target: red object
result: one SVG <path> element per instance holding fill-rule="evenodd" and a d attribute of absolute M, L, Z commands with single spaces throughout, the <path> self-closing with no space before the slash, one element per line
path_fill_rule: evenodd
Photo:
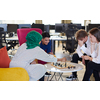
<path fill-rule="evenodd" d="M 26 42 L 26 38 L 27 34 L 31 31 L 36 31 L 40 33 L 42 36 L 42 30 L 38 28 L 24 28 L 20 29 L 17 29 L 17 33 L 20 46 L 21 45 Z"/>
<path fill-rule="evenodd" d="M 0 68 L 9 68 L 9 64 L 11 60 L 10 59 L 7 52 L 6 46 L 0 49 Z"/>
<path fill-rule="evenodd" d="M 26 38 L 27 34 L 31 31 L 36 31 L 40 33 L 42 36 L 42 30 L 38 28 L 24 28 L 20 29 L 17 29 L 17 33 L 20 46 L 24 43 L 26 42 Z M 38 60 L 38 63 L 42 64 L 46 64 L 46 62 Z"/>

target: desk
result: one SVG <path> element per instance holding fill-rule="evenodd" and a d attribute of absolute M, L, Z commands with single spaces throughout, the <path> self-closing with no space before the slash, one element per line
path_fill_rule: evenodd
<path fill-rule="evenodd" d="M 50 39 L 52 43 L 52 51 L 54 55 L 55 53 L 55 43 L 56 39 L 58 41 L 67 41 L 67 37 L 65 36 L 51 36 Z"/>
<path fill-rule="evenodd" d="M 73 69 L 74 68 L 70 69 L 66 68 L 62 69 L 58 69 L 52 66 L 51 63 L 45 64 L 45 66 L 48 72 L 49 71 L 54 73 L 51 78 L 50 81 L 52 81 L 52 80 L 55 75 L 55 80 L 56 80 L 58 81 L 61 77 L 62 82 L 63 81 L 62 74 L 65 73 L 74 72 L 79 71 L 83 69 L 83 65 L 75 63 L 70 62 L 66 62 L 68 63 L 75 66 L 77 68 Z M 57 72 L 59 75 L 59 76 L 58 80 L 57 80 L 56 75 Z M 48 76 L 48 78 L 47 81 L 49 78 Z"/>
<path fill-rule="evenodd" d="M 18 36 L 13 36 L 15 37 L 6 37 L 6 41 L 7 40 L 14 41 L 12 40 L 18 41 Z"/>
<path fill-rule="evenodd" d="M 56 39 L 58 41 L 66 41 L 67 39 L 67 37 L 65 36 L 51 36 L 50 39 L 52 43 L 52 51 L 54 55 L 55 53 L 55 43 Z M 13 41 L 18 41 L 18 36 L 13 36 L 15 37 L 7 37 L 6 40 Z"/>
<path fill-rule="evenodd" d="M 14 48 L 10 50 L 15 50 L 14 47 L 17 43 L 18 45 L 18 36 L 13 36 L 15 37 L 6 37 L 6 40 L 7 44 L 11 44 L 10 45 L 9 49 L 13 47 Z M 8 42 L 9 41 L 11 42 Z"/>

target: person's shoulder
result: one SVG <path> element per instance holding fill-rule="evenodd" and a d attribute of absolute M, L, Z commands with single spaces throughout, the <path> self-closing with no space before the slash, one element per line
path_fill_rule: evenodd
<path fill-rule="evenodd" d="M 26 43 L 24 43 L 19 47 L 26 47 Z"/>
<path fill-rule="evenodd" d="M 37 46 L 33 49 L 37 49 L 37 50 L 41 48 L 38 46 Z"/>
<path fill-rule="evenodd" d="M 40 47 L 44 45 L 43 44 L 41 40 Z"/>
<path fill-rule="evenodd" d="M 49 41 L 48 45 L 51 45 L 51 39 L 50 42 Z"/>

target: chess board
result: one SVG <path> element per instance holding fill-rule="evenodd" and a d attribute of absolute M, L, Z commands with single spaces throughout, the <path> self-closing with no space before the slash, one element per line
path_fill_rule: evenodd
<path fill-rule="evenodd" d="M 51 63 L 52 66 L 58 69 L 65 69 L 66 68 L 71 69 L 75 69 L 76 67 L 75 66 L 70 64 L 66 62 L 59 62 L 55 63 Z"/>

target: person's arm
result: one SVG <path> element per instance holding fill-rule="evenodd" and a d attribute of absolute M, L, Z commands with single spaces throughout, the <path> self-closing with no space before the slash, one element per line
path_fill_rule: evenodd
<path fill-rule="evenodd" d="M 53 56 L 55 55 L 48 54 L 43 50 L 42 49 L 38 47 L 36 54 L 34 56 L 37 58 L 35 59 L 41 60 L 47 62 L 52 62 L 56 63 L 57 61 L 61 61 L 65 62 L 66 60 L 65 56 L 64 58 L 57 58 Z"/>
<path fill-rule="evenodd" d="M 96 57 L 95 57 L 91 60 L 96 63 L 100 64 L 100 42 L 98 46 L 98 47 L 95 53 L 96 53 Z"/>
<path fill-rule="evenodd" d="M 89 60 L 94 62 L 100 64 L 100 45 L 99 45 L 96 51 L 95 50 L 95 54 L 93 51 L 94 55 L 92 57 L 86 56 L 85 57 L 84 56 L 85 60 Z"/>
<path fill-rule="evenodd" d="M 91 43 L 91 54 L 94 52 L 95 48 L 95 43 Z"/>
<path fill-rule="evenodd" d="M 67 59 L 64 57 L 62 58 L 57 58 L 57 62 L 58 61 L 66 62 Z"/>
<path fill-rule="evenodd" d="M 53 53 L 51 49 L 51 41 L 50 41 L 47 46 L 47 52 L 48 54 L 52 54 L 53 56 Z"/>
<path fill-rule="evenodd" d="M 84 45 L 81 47 L 80 48 L 83 52 L 87 54 L 88 50 L 88 47 L 87 49 Z"/>
<path fill-rule="evenodd" d="M 80 47 L 80 46 L 78 44 L 76 51 L 80 58 L 84 55 L 82 53 Z"/>
<path fill-rule="evenodd" d="M 91 47 L 91 57 L 93 58 L 97 57 L 96 48 L 97 50 L 97 44 L 92 44 Z"/>
<path fill-rule="evenodd" d="M 91 62 L 93 58 L 88 56 L 84 56 L 85 61 L 86 60 L 90 60 Z"/>
<path fill-rule="evenodd" d="M 49 54 L 54 55 L 53 52 L 49 52 Z"/>

